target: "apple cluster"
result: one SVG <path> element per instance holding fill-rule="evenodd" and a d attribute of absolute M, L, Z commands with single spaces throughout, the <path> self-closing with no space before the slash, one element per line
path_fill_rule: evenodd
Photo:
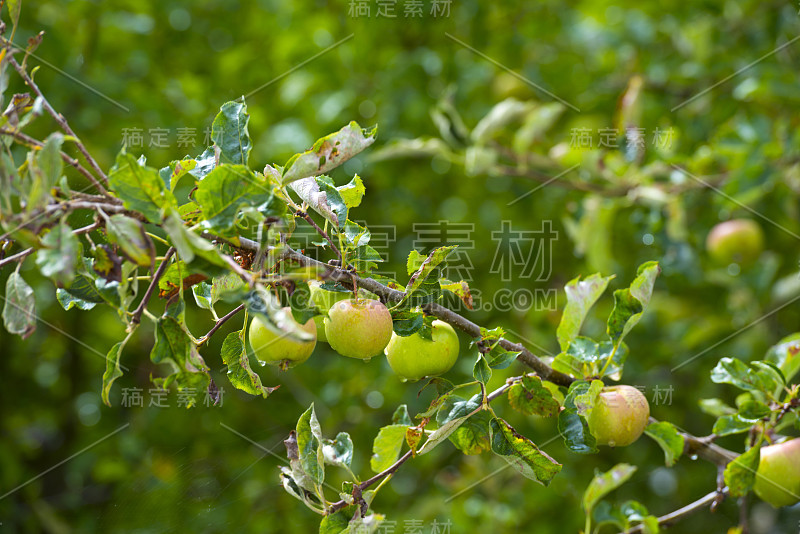
<path fill-rule="evenodd" d="M 439 320 L 433 322 L 431 339 L 425 339 L 417 333 L 407 336 L 399 336 L 393 330 L 393 321 L 389 309 L 379 300 L 346 292 L 328 291 L 312 280 L 309 284 L 311 292 L 311 302 L 323 313 L 301 325 L 295 322 L 295 326 L 310 335 L 311 340 L 299 341 L 268 327 L 256 316 L 249 328 L 249 343 L 254 353 L 261 361 L 287 369 L 304 362 L 310 357 L 318 341 L 326 342 L 338 353 L 343 356 L 367 361 L 383 352 L 396 375 L 403 381 L 415 381 L 425 377 L 438 376 L 450 370 L 456 362 L 459 354 L 459 343 L 457 335 L 451 325 Z M 284 308 L 286 320 L 293 321 L 290 308 Z M 278 329 L 284 332 L 292 330 L 289 325 L 278 325 Z"/>

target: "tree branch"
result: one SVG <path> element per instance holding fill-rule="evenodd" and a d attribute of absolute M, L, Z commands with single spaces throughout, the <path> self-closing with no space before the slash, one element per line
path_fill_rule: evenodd
<path fill-rule="evenodd" d="M 174 253 L 175 249 L 171 247 L 166 253 L 164 258 L 154 274 L 151 282 L 137 308 L 134 312 L 131 320 L 132 324 L 139 324 L 142 315 L 154 291 L 158 284 L 158 282 L 165 272 L 171 257 Z"/>
<path fill-rule="evenodd" d="M 245 308 L 245 304 L 242 304 L 218 320 L 205 336 L 204 336 L 196 343 L 198 347 L 207 342 L 214 333 L 230 319 Z"/>
<path fill-rule="evenodd" d="M 713 491 L 700 499 L 669 514 L 657 518 L 659 525 L 666 527 L 710 505 L 718 496 L 718 491 Z M 625 531 L 625 534 L 643 533 L 643 526 L 640 524 L 633 528 Z M 727 495 L 727 487 L 723 492 Z"/>
<path fill-rule="evenodd" d="M 345 267 L 344 263 L 344 259 L 341 253 L 327 232 L 324 231 L 311 217 L 307 212 L 301 210 L 297 210 L 294 215 L 301 217 L 319 233 L 329 244 L 331 248 L 337 255 L 342 266 Z"/>

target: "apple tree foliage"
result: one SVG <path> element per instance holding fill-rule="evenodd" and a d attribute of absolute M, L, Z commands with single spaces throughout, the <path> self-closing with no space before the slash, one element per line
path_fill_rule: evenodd
<path fill-rule="evenodd" d="M 99 306 L 112 308 L 127 334 L 107 350 L 101 393 L 105 403 L 125 368 L 126 348 L 146 320 L 154 326 L 150 357 L 154 385 L 215 396 L 218 389 L 203 355 L 204 346 L 222 322 L 241 321 L 242 328 L 226 335 L 220 355 L 232 387 L 267 400 L 281 384 L 265 384 L 245 336 L 249 318 L 258 317 L 275 332 L 303 341 L 308 335 L 284 319 L 286 305 L 301 324 L 321 313 L 309 300 L 308 281 L 320 280 L 327 289 L 344 292 L 367 290 L 390 306 L 396 335 L 428 337 L 435 316 L 470 334 L 472 341 L 459 355 L 474 362 L 472 375 L 459 383 L 434 377 L 421 385 L 436 392 L 427 409 L 413 414 L 402 404 L 369 443 L 355 443 L 347 433 L 321 427 L 313 405 L 303 412 L 285 443 L 288 463 L 278 474 L 286 491 L 321 516 L 320 533 L 376 532 L 383 520 L 379 491 L 404 462 L 441 447 L 454 447 L 466 455 L 496 454 L 522 476 L 547 487 L 570 457 L 554 458 L 508 423 L 504 410 L 551 419 L 570 453 L 586 455 L 599 452 L 586 423 L 604 383 L 621 381 L 630 351 L 624 340 L 646 312 L 661 269 L 655 260 L 642 264 L 628 286 L 612 292 L 604 336 L 592 338 L 580 332 L 590 310 L 603 297 L 613 276 L 608 273 L 574 277 L 564 288 L 567 302 L 553 336 L 561 350 L 554 358 L 539 358 L 511 340 L 503 327 L 483 328 L 443 306 L 445 294 L 453 294 L 469 309 L 472 300 L 468 283 L 443 277 L 454 246 L 441 245 L 426 256 L 412 249 L 408 256 L 406 276 L 396 280 L 375 273 L 382 258 L 370 244 L 370 228 L 353 221 L 371 180 L 357 175 L 338 185 L 328 173 L 373 144 L 378 130 L 351 122 L 279 165 L 251 161 L 252 142 L 245 99 L 224 103 L 212 124 L 212 145 L 198 153 L 165 162 L 150 162 L 124 147 L 108 171 L 96 168 L 88 155 L 89 170 L 64 152 L 69 147 L 85 148 L 73 133 L 55 131 L 40 141 L 25 135 L 25 128 L 51 107 L 32 85 L 32 94 L 4 98 L 16 102 L 0 119 L 0 214 L 4 267 L 11 270 L 3 294 L 3 321 L 6 331 L 26 338 L 38 327 L 34 293 L 19 270 L 29 260 L 53 283 L 54 296 L 64 309 L 83 314 Z M 710 375 L 711 381 L 741 390 L 734 407 L 720 399 L 701 399 L 700 408 L 717 418 L 710 432 L 716 436 L 749 433 L 743 452 L 728 455 L 721 492 L 739 498 L 752 490 L 759 448 L 784 429 L 798 426 L 798 386 L 792 383 L 800 369 L 800 338 L 795 335 L 781 341 L 759 362 L 723 357 Z M 375 155 L 376 159 L 436 155 L 464 165 L 468 175 L 485 173 L 527 149 L 564 110 L 562 105 L 523 103 L 512 99 L 501 102 L 469 132 L 452 107 L 442 104 L 434 115 L 443 137 L 394 142 Z M 613 502 L 605 497 L 636 474 L 636 466 L 620 464 L 605 472 L 598 472 L 585 491 L 586 533 L 603 525 L 659 532 L 659 520 L 637 501 Z M 596 165 L 590 180 L 573 183 L 596 193 L 635 187 L 624 180 L 624 168 L 640 164 L 641 156 L 633 146 L 602 167 Z M 667 422 L 653 421 L 645 430 L 671 467 L 688 451 L 696 455 L 698 439 Z M 295 230 L 309 224 L 319 233 L 313 245 L 326 262 L 317 261 L 288 245 Z M 32 84 L 24 61 L 5 47 L 0 65 L 0 80 L 15 71 Z M 208 335 L 189 328 L 185 311 L 190 305 L 208 311 Z M 589 203 L 573 232 L 591 232 L 604 207 Z M 369 454 L 372 473 L 354 474 L 350 465 L 355 454 Z M 540 161 L 539 169 L 560 172 L 571 164 L 567 156 Z M 76 186 L 65 176 L 71 166 L 93 176 L 88 186 Z M 643 172 L 654 184 L 673 170 L 655 165 Z M 348 480 L 338 488 L 330 486 L 327 475 L 331 469 L 343 470 Z M 485 385 L 496 372 L 508 377 L 503 387 L 490 392 Z M 90 226 L 77 225 L 75 213 L 93 216 Z M 220 302 L 236 308 L 221 318 L 216 309 Z M 186 198 L 175 193 L 188 185 Z"/>

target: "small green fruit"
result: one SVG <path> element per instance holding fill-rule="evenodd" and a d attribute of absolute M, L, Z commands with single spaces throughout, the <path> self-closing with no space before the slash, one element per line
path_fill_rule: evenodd
<path fill-rule="evenodd" d="M 405 337 L 394 334 L 384 352 L 393 371 L 404 380 L 416 381 L 426 376 L 437 376 L 450 370 L 456 362 L 459 354 L 459 343 L 457 335 L 452 326 L 440 320 L 434 320 L 432 326 L 432 340 L 424 339 L 417 333 Z"/>
<path fill-rule="evenodd" d="M 788 441 L 764 447 L 760 451 L 760 460 L 756 475 L 756 480 L 754 486 L 755 493 L 763 500 L 776 507 L 790 506 L 800 502 L 800 437 Z"/>
<path fill-rule="evenodd" d="M 328 317 L 324 319 L 325 332 L 329 345 L 340 354 L 348 357 L 367 360 L 380 353 L 386 346 L 390 340 L 393 332 L 393 322 L 390 312 L 380 301 L 363 299 L 350 299 L 337 302 L 331 307 L 328 313 Z"/>
<path fill-rule="evenodd" d="M 719 264 L 724 265 L 735 263 L 746 265 L 753 263 L 760 255 L 764 247 L 764 236 L 761 228 L 755 221 L 747 219 L 735 219 L 718 224 L 713 227 L 706 240 L 706 248 L 713 260 Z"/>
<path fill-rule="evenodd" d="M 318 315 L 313 317 L 313 320 L 316 328 L 317 338 L 319 342 L 327 342 L 327 337 L 325 333 L 324 320 L 324 315 Z"/>
<path fill-rule="evenodd" d="M 302 342 L 296 341 L 285 334 L 275 333 L 266 326 L 258 316 L 254 317 L 250 325 L 248 335 L 250 346 L 258 359 L 272 365 L 280 366 L 284 370 L 297 365 L 307 360 L 315 348 L 316 342 L 316 328 L 313 320 L 309 319 L 305 324 L 300 325 L 293 318 L 289 306 L 282 309 L 287 315 L 289 321 L 302 330 L 314 336 L 311 341 Z"/>
<path fill-rule="evenodd" d="M 618 385 L 603 388 L 587 420 L 590 432 L 596 439 L 598 445 L 619 446 L 628 446 L 640 437 L 648 423 L 649 415 L 649 405 L 645 396 L 636 388 L 626 385 Z"/>

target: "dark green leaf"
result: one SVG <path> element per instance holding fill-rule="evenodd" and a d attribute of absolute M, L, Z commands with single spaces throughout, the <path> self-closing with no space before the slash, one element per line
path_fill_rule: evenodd
<path fill-rule="evenodd" d="M 116 164 L 108 176 L 111 189 L 118 195 L 127 209 L 140 212 L 152 223 L 159 223 L 165 210 L 178 207 L 174 196 L 166 187 L 157 170 L 142 164 L 132 155 L 122 152 L 117 155 Z"/>
<path fill-rule="evenodd" d="M 552 393 L 548 388 L 544 386 L 540 377 L 536 376 L 524 375 L 521 381 L 511 386 L 508 396 L 510 406 L 514 409 L 526 415 L 540 415 L 544 417 L 551 417 L 558 413 L 560 406 L 558 400 L 553 397 Z"/>
<path fill-rule="evenodd" d="M 483 355 L 479 354 L 475 364 L 473 368 L 473 375 L 476 380 L 484 384 L 488 382 L 492 375 L 492 371 Z"/>
<path fill-rule="evenodd" d="M 563 438 L 567 447 L 573 452 L 581 454 L 597 453 L 596 440 L 590 432 L 585 418 L 580 416 L 575 405 L 575 398 L 577 395 L 584 394 L 589 390 L 590 384 L 583 381 L 575 381 L 570 386 L 567 396 L 564 401 L 563 410 L 559 413 L 558 424 L 559 431 Z"/>
<path fill-rule="evenodd" d="M 560 472 L 562 466 L 548 455 L 540 450 L 535 444 L 525 437 L 519 434 L 504 420 L 494 417 L 491 421 L 492 440 L 491 447 L 492 451 L 500 456 L 525 477 L 541 483 L 546 486 L 550 483 L 554 476 Z"/>
<path fill-rule="evenodd" d="M 252 144 L 249 136 L 248 129 L 249 114 L 247 112 L 247 107 L 242 97 L 241 101 L 233 101 L 223 104 L 212 125 L 211 138 L 216 146 L 220 148 L 220 162 L 241 165 L 247 165 Z"/>
<path fill-rule="evenodd" d="M 736 458 L 727 465 L 724 472 L 724 480 L 732 497 L 741 497 L 747 494 L 751 489 L 755 483 L 756 475 L 760 460 L 760 442 Z"/>
<path fill-rule="evenodd" d="M 488 412 L 483 411 L 478 413 L 467 419 L 449 436 L 450 441 L 460 450 L 467 455 L 475 455 L 491 449 L 491 437 L 490 416 Z"/>
<path fill-rule="evenodd" d="M 244 329 L 236 332 L 230 332 L 222 344 L 221 353 L 222 362 L 227 366 L 227 376 L 233 386 L 252 395 L 260 395 L 266 399 L 277 387 L 269 387 L 263 386 L 260 376 L 252 370 L 245 347 L 244 338 Z"/>
<path fill-rule="evenodd" d="M 109 396 L 111 388 L 115 380 L 123 375 L 120 362 L 122 351 L 128 339 L 127 338 L 121 342 L 116 343 L 110 350 L 106 356 L 106 368 L 103 375 L 102 394 L 102 400 L 106 405 L 111 406 Z"/>

